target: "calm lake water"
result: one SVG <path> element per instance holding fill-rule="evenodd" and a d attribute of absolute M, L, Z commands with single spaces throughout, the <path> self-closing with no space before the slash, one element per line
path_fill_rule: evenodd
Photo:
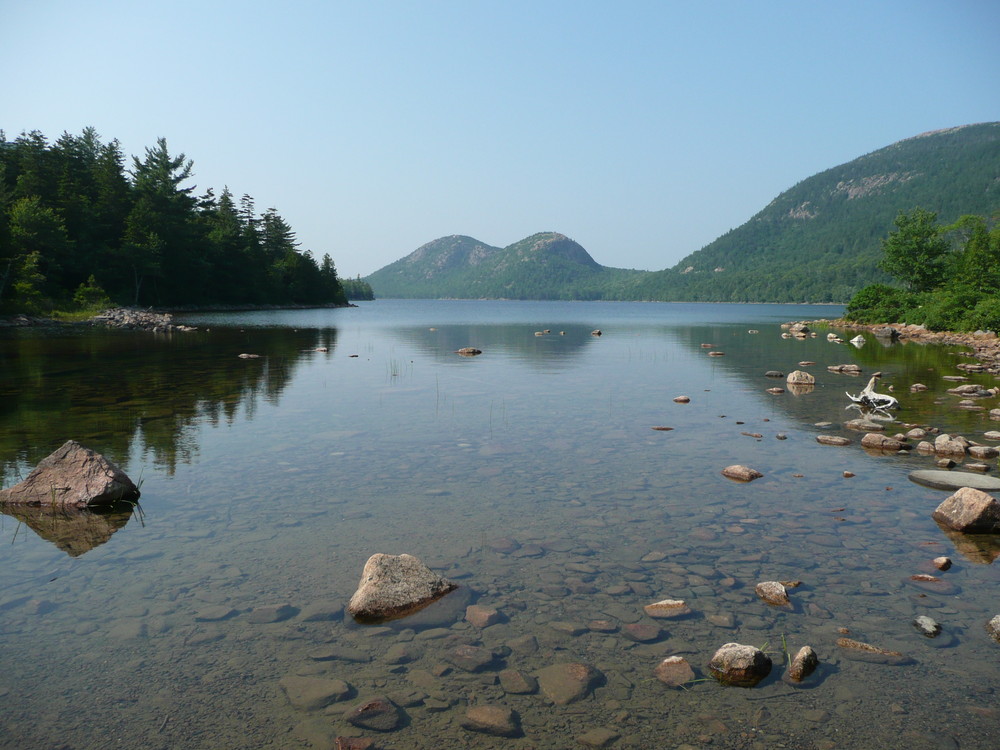
<path fill-rule="evenodd" d="M 945 390 L 963 358 L 953 348 L 867 343 L 862 347 L 780 337 L 782 321 L 837 316 L 832 307 L 538 302 L 376 301 L 352 309 L 187 315 L 198 332 L 168 335 L 83 329 L 0 331 L 0 481 L 9 487 L 69 437 L 105 454 L 142 484 L 141 511 L 71 517 L 6 510 L 0 519 L 0 748 L 331 748 L 337 736 L 374 735 L 344 721 L 344 712 L 370 696 L 385 695 L 401 707 L 402 726 L 377 738 L 382 748 L 574 748 L 579 737 L 614 748 L 996 748 L 1000 742 L 1000 647 L 985 634 L 984 623 L 1000 611 L 996 540 L 946 535 L 929 516 L 946 494 L 910 483 L 909 471 L 933 467 L 933 457 L 868 455 L 846 428 L 848 398 L 878 369 L 904 406 L 896 418 L 983 440 L 996 399 L 982 400 L 985 411 L 963 411 Z M 414 554 L 462 587 L 418 615 L 381 626 L 359 626 L 343 611 L 367 558 L 375 552 Z M 505 669 L 528 675 L 567 661 L 587 663 L 604 674 L 601 683 L 580 702 L 555 706 L 540 692 L 516 693 Z M 705 677 L 713 651 L 728 641 L 763 647 L 775 660 L 772 675 L 754 689 L 725 688 Z M 472 733 L 460 726 L 468 706 L 499 703 L 518 712 L 524 736 L 508 739 Z M 300 676 L 345 681 L 350 693 L 326 706 L 290 702 L 285 690 Z M 783 653 L 811 644 L 823 664 L 818 674 L 798 689 L 781 681 Z M 857 661 L 834 644 L 845 627 L 854 639 L 905 653 L 910 662 L 899 666 Z M 656 681 L 652 668 L 674 653 L 690 660 L 699 679 L 678 690 Z M 768 370 L 813 372 L 818 385 L 807 394 L 769 394 Z M 800 580 L 790 612 L 767 606 L 753 592 L 762 580 Z M 955 559 L 941 589 L 928 591 L 909 580 L 940 554 Z M 652 621 L 641 608 L 664 598 L 684 598 L 695 612 L 685 619 Z M 493 663 L 470 673 L 448 661 L 461 643 L 494 650 Z M 482 631 L 463 620 L 468 603 L 497 608 L 504 619 Z M 719 471 L 738 462 L 765 474 L 749 485 L 730 482 Z M 660 635 L 646 644 L 627 638 L 627 624 L 658 624 Z M 911 622 L 924 613 L 943 625 L 942 636 L 926 639 Z M 814 439 L 822 432 L 852 437 L 850 447 L 827 447 Z M 828 372 L 827 365 L 859 363 L 861 379 Z M 470 359 L 453 353 L 466 345 L 484 350 Z M 911 395 L 907 386 L 919 380 L 931 390 Z M 991 375 L 972 375 L 971 382 L 995 385 Z"/>

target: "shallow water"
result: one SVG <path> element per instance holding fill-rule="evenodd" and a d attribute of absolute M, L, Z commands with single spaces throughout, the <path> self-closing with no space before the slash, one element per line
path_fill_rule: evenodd
<path fill-rule="evenodd" d="M 780 339 L 780 322 L 837 315 L 831 307 L 567 303 L 380 301 L 351 309 L 190 316 L 200 331 L 166 337 L 122 332 L 9 332 L 0 339 L 0 466 L 6 487 L 70 436 L 111 457 L 142 482 L 141 513 L 105 519 L 0 517 L 1 747 L 331 747 L 335 737 L 369 734 L 343 721 L 343 712 L 366 697 L 385 694 L 403 708 L 404 726 L 378 738 L 384 748 L 569 748 L 587 731 L 605 727 L 618 736 L 609 747 L 803 747 L 993 748 L 1000 729 L 998 655 L 982 625 L 998 611 L 993 542 L 946 536 L 929 517 L 945 494 L 906 481 L 909 470 L 933 467 L 932 458 L 869 455 L 859 447 L 861 435 L 842 429 L 847 401 L 879 369 L 905 406 L 897 418 L 979 438 L 992 427 L 986 411 L 959 411 L 941 376 L 958 374 L 956 349 L 868 343 L 863 347 Z M 372 552 L 415 554 L 462 588 L 418 615 L 380 627 L 359 627 L 341 612 Z M 683 654 L 703 679 L 714 649 L 731 640 L 767 648 L 776 666 L 754 690 L 723 688 L 708 679 L 669 689 L 651 671 L 665 655 Z M 549 665 L 577 660 L 601 670 L 605 681 L 582 702 L 554 707 L 542 695 L 506 692 L 497 675 L 506 667 L 531 674 Z M 290 706 L 279 681 L 297 675 L 345 680 L 352 696 L 313 711 Z M 471 733 L 460 726 L 468 704 L 499 703 L 517 710 L 525 736 L 507 740 Z M 665 598 L 685 598 L 695 614 L 664 622 L 660 639 L 641 645 L 623 636 L 624 625 L 647 621 L 642 605 Z M 903 667 L 852 661 L 833 642 L 848 627 L 853 638 L 903 652 L 913 661 Z M 781 681 L 783 650 L 815 647 L 823 666 L 813 681 L 798 690 Z M 792 371 L 807 359 L 818 386 L 807 395 L 767 394 L 766 370 Z M 448 665 L 448 653 L 461 642 L 496 650 L 494 664 L 475 674 Z M 946 593 L 925 591 L 908 580 L 941 553 L 954 558 Z M 760 580 L 800 580 L 790 613 L 767 606 L 753 592 Z M 480 631 L 462 619 L 469 602 L 497 608 L 505 620 Z M 748 464 L 766 475 L 748 485 L 730 482 L 719 471 L 732 463 Z M 816 444 L 823 420 L 856 442 L 844 448 Z M 925 639 L 910 622 L 927 613 L 945 628 L 938 639 Z M 861 379 L 827 372 L 827 364 L 860 363 Z M 477 358 L 456 356 L 463 345 L 484 350 Z M 66 528 L 87 525 L 68 545 Z M 909 395 L 916 380 L 932 390 Z"/>

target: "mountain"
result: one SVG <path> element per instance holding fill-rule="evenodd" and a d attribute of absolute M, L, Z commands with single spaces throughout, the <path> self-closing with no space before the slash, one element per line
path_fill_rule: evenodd
<path fill-rule="evenodd" d="M 918 206 L 937 213 L 939 223 L 950 223 L 964 214 L 993 215 L 1000 207 L 1000 122 L 938 130 L 909 138 L 813 176 L 782 193 L 750 220 L 680 261 L 674 268 L 644 276 L 630 291 L 633 298 L 655 300 L 814 302 L 846 301 L 857 289 L 877 281 L 890 281 L 875 266 L 881 256 L 881 239 L 894 229 L 893 222 L 898 213 Z"/>
<path fill-rule="evenodd" d="M 467 236 L 455 235 L 441 238 L 425 244 L 405 257 L 377 271 L 366 278 L 378 297 L 443 298 L 586 299 L 619 298 L 627 282 L 637 278 L 646 272 L 609 268 L 598 264 L 581 245 L 559 233 L 545 232 L 535 234 L 505 248 L 493 247 Z"/>
<path fill-rule="evenodd" d="M 539 233 L 505 248 L 495 248 L 468 237 L 455 236 L 438 239 L 367 277 L 377 296 L 550 299 L 614 299 L 684 301 L 844 302 L 866 284 L 890 280 L 875 267 L 881 255 L 881 240 L 892 230 L 896 214 L 918 206 L 937 213 L 939 223 L 949 223 L 967 213 L 992 217 L 1000 208 L 1000 123 L 985 123 L 929 132 L 896 143 L 806 179 L 779 195 L 751 219 L 664 271 L 644 272 L 602 267 L 580 245 L 558 233 Z"/>

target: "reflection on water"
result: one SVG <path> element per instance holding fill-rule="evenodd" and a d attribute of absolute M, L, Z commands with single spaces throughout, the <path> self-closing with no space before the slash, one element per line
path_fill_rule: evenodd
<path fill-rule="evenodd" d="M 127 503 L 120 506 L 95 510 L 30 506 L 10 506 L 0 505 L 0 513 L 12 518 L 72 557 L 77 557 L 106 542 L 132 518 L 137 506 Z M 15 529 L 12 544 L 19 529 Z"/>
<path fill-rule="evenodd" d="M 237 329 L 175 334 L 169 336 L 83 329 L 55 336 L 34 330 L 17 331 L 0 338 L 0 484 L 7 485 L 26 466 L 31 467 L 70 436 L 118 463 L 126 462 L 134 450 L 150 457 L 154 465 L 173 473 L 178 463 L 188 463 L 198 451 L 195 424 L 232 424 L 240 414 L 251 419 L 261 400 L 275 404 L 293 376 L 299 359 L 316 356 L 311 350 L 326 347 L 328 357 L 336 348 L 336 329 L 297 331 L 273 329 L 255 329 L 251 335 Z M 258 359 L 239 359 L 243 352 L 263 355 Z"/>
<path fill-rule="evenodd" d="M 347 708 L 378 694 L 398 705 L 404 725 L 378 738 L 384 748 L 568 748 L 584 739 L 610 747 L 993 748 L 1000 725 L 995 645 L 982 627 L 996 612 L 995 538 L 964 537 L 938 528 L 929 515 L 945 494 L 906 481 L 910 469 L 931 467 L 932 457 L 867 455 L 842 421 L 851 416 L 844 393 L 860 382 L 826 368 L 851 361 L 883 372 L 904 405 L 897 418 L 981 438 L 991 425 L 987 412 L 960 411 L 939 378 L 956 372 L 949 350 L 836 346 L 821 339 L 781 340 L 778 323 L 833 311 L 745 306 L 399 302 L 341 310 L 274 314 L 284 327 L 268 328 L 268 314 L 198 317 L 195 338 L 131 335 L 112 345 L 39 338 L 12 381 L 0 371 L 0 463 L 23 466 L 81 430 L 143 482 L 144 522 L 120 527 L 110 540 L 73 559 L 10 517 L 0 521 L 0 621 L 5 637 L 0 683 L 1 747 L 332 747 L 337 736 L 372 735 L 343 720 Z M 379 626 L 360 626 L 342 611 L 373 552 L 412 553 L 462 587 L 414 616 Z M 772 675 L 753 690 L 725 689 L 704 677 L 714 649 L 731 640 L 765 648 L 776 662 Z M 576 704 L 555 705 L 532 686 L 532 674 L 567 661 L 587 663 L 602 673 L 602 683 Z M 502 740 L 460 728 L 469 705 L 499 704 L 517 711 L 524 737 Z M 781 681 L 783 654 L 809 644 L 824 665 L 815 680 L 796 690 Z M 131 410 L 164 407 L 185 417 L 156 454 Z M 834 644 L 843 627 L 852 638 L 906 654 L 908 667 L 855 661 Z M 114 389 L 87 390 L 90 368 L 64 365 L 82 356 L 74 348 L 97 347 L 117 372 Z M 770 395 L 769 370 L 808 369 L 818 380 L 811 393 Z M 699 681 L 671 689 L 653 677 L 653 667 L 672 653 L 688 658 Z M 753 592 L 762 580 L 798 580 L 791 612 L 767 606 Z M 679 620 L 650 620 L 642 606 L 666 598 L 686 599 L 694 614 Z M 936 588 L 911 579 L 940 554 L 956 561 Z M 719 473 L 734 462 L 757 468 L 765 476 L 749 484 L 733 484 Z M 498 610 L 500 621 L 480 629 L 464 618 L 471 603 Z M 911 622 L 927 614 L 943 626 L 940 638 L 926 638 Z M 455 652 L 463 644 L 481 647 L 484 662 L 473 668 Z M 821 431 L 855 439 L 847 448 L 819 445 Z M 71 418 L 39 407 L 60 397 Z M 484 355 L 464 360 L 453 351 L 477 345 Z M 926 393 L 907 392 L 917 379 L 933 387 Z M 262 360 L 239 360 L 240 351 L 263 354 Z"/>

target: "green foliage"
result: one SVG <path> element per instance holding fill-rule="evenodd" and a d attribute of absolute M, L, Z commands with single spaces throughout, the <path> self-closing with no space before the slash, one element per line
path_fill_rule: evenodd
<path fill-rule="evenodd" d="M 884 263 L 885 268 L 895 268 L 896 275 L 910 287 L 923 287 L 925 291 L 918 292 L 877 284 L 865 287 L 850 300 L 845 312 L 848 319 L 867 324 L 897 322 L 921 324 L 932 330 L 972 331 L 981 330 L 1000 331 L 1000 229 L 989 229 L 989 222 L 983 217 L 967 215 L 951 226 L 940 228 L 933 221 L 933 215 L 916 208 L 911 214 L 901 214 L 897 223 L 898 228 L 883 244 L 887 255 L 895 255 L 891 263 Z M 936 270 L 925 274 L 923 268 L 932 264 Z M 945 246 L 928 250 L 927 242 Z"/>
<path fill-rule="evenodd" d="M 104 289 L 100 287 L 93 274 L 87 280 L 79 286 L 73 296 L 73 301 L 76 306 L 82 310 L 100 310 L 105 309 L 111 306 L 111 301 Z"/>
<path fill-rule="evenodd" d="M 883 284 L 873 284 L 864 288 L 852 297 L 846 308 L 845 317 L 858 322 L 869 324 L 888 322 L 898 322 L 911 319 L 910 313 L 919 308 L 922 296 L 918 294 Z"/>
<path fill-rule="evenodd" d="M 92 127 L 78 136 L 65 133 L 52 145 L 36 130 L 8 142 L 0 131 L 0 305 L 11 311 L 44 312 L 53 305 L 66 308 L 76 303 L 81 289 L 87 305 L 106 297 L 115 303 L 164 306 L 232 304 L 346 304 L 346 299 L 332 263 L 322 269 L 309 251 L 300 251 L 292 229 L 273 208 L 258 217 L 251 197 L 244 196 L 238 207 L 227 187 L 217 200 L 211 189 L 202 197 L 194 196 L 193 163 L 182 154 L 172 155 L 163 137 L 140 158 L 133 156 L 129 172 L 118 142 L 103 143 Z"/>
<path fill-rule="evenodd" d="M 347 300 L 374 300 L 374 293 L 370 284 L 359 277 L 355 279 L 345 279 L 341 280 Z"/>
<path fill-rule="evenodd" d="M 897 229 L 882 241 L 883 256 L 877 266 L 915 291 L 929 291 L 941 285 L 944 281 L 949 247 L 936 224 L 937 217 L 935 213 L 916 207 L 910 213 L 900 212 L 894 221 Z"/>

